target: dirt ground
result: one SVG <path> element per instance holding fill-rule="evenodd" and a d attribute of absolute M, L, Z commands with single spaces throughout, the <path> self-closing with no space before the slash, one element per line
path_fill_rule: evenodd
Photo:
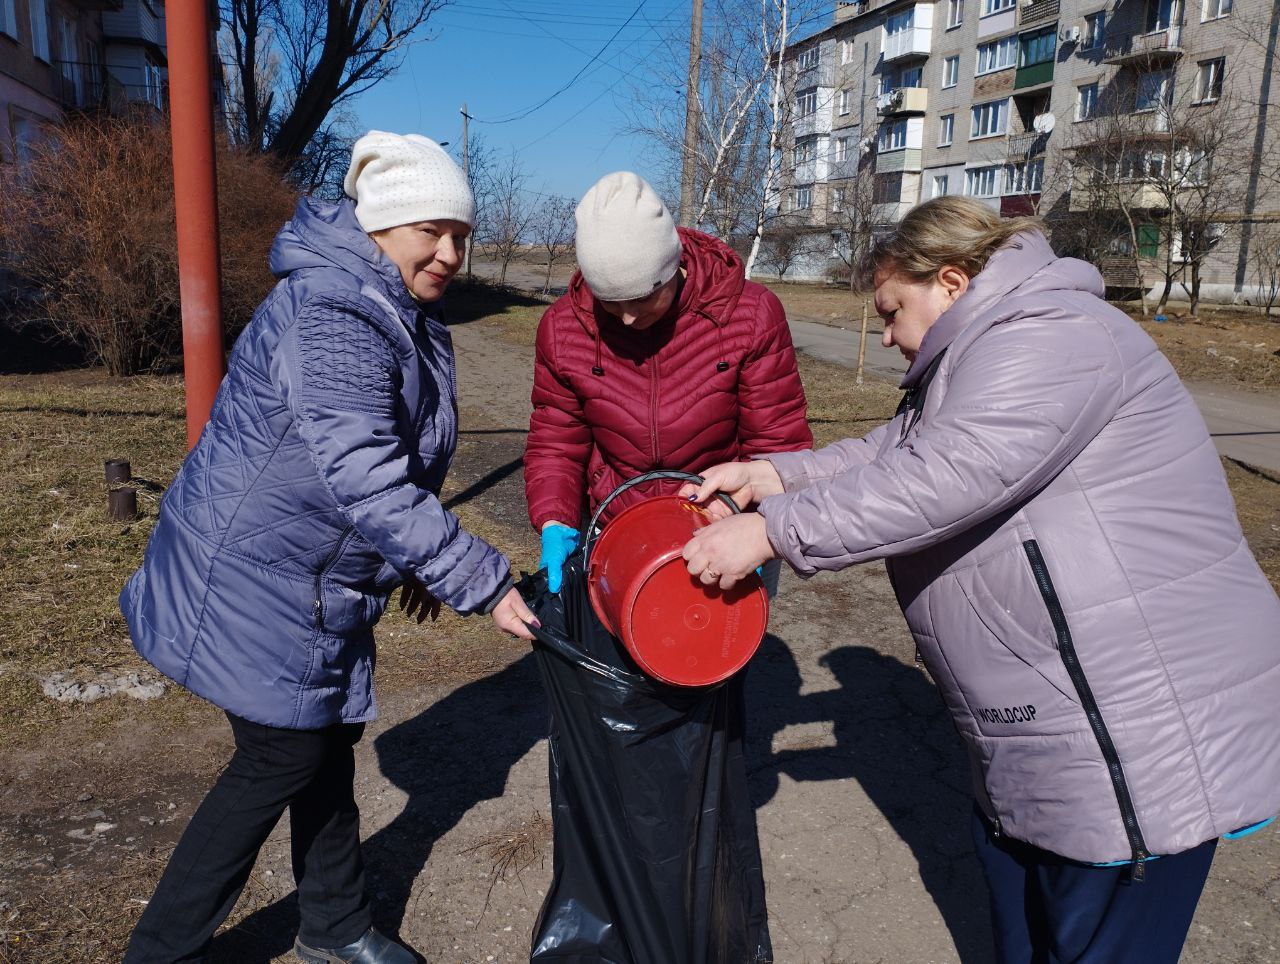
<path fill-rule="evenodd" d="M 144 518 L 129 528 L 99 522 L 102 458 L 128 454 L 138 474 L 165 485 L 181 457 L 180 385 L 159 378 L 125 406 L 103 405 L 121 389 L 99 376 L 0 378 L 0 457 L 7 489 L 29 514 L 26 528 L 0 515 L 0 581 L 6 586 L 0 646 L 0 962 L 115 961 L 182 828 L 231 751 L 220 713 L 175 689 L 147 704 L 117 696 L 91 704 L 53 704 L 38 693 L 40 673 L 146 670 L 131 654 L 112 596 L 122 559 L 138 558 L 154 515 L 154 500 L 143 499 Z M 932 684 L 918 666 L 883 567 L 869 566 L 804 582 L 787 575 L 771 617 L 771 631 L 749 674 L 748 758 L 764 856 L 773 942 L 778 962 L 983 962 L 991 959 L 984 888 L 967 839 L 969 779 L 959 744 Z M 358 749 L 357 785 L 369 875 L 380 922 L 432 962 L 517 962 L 527 958 L 529 933 L 551 873 L 545 706 L 532 657 L 525 645 L 498 635 L 486 620 L 445 617 L 437 625 L 411 625 L 393 609 L 379 626 L 379 717 Z M 468 525 L 508 551 L 517 567 L 531 568 L 537 549 L 526 521 L 520 468 L 531 376 L 530 336 L 542 307 L 534 298 L 500 303 L 477 294 L 460 302 L 462 322 L 454 327 L 462 392 L 462 440 L 444 500 Z M 1280 833 L 1273 829 L 1220 850 L 1183 959 L 1194 962 L 1280 962 Z M 274 833 L 210 959 L 219 962 L 286 960 L 297 920 L 284 824 Z M 879 381 L 855 389 L 846 369 L 801 359 L 819 441 L 862 433 L 892 413 L 898 393 Z M 1248 535 L 1273 580 L 1280 580 L 1280 482 L 1233 467 L 1230 475 Z"/>

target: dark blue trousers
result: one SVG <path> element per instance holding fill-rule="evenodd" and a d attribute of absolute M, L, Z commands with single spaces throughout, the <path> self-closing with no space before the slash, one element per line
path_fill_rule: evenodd
<path fill-rule="evenodd" d="M 1178 960 L 1213 859 L 1217 840 L 1211 840 L 1189 851 L 1145 862 L 1146 881 L 1131 883 L 1127 866 L 1099 867 L 1082 864 L 1005 837 L 995 837 L 988 821 L 975 809 L 972 828 L 975 846 L 989 886 L 997 960 L 1003 964 L 1173 964 Z"/>

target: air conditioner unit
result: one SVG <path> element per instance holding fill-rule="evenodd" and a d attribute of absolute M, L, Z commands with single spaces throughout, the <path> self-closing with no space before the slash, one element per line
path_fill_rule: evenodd
<path fill-rule="evenodd" d="M 1080 38 L 1081 31 L 1078 25 L 1066 25 L 1061 28 L 1059 32 L 1059 40 L 1063 43 L 1076 43 Z"/>

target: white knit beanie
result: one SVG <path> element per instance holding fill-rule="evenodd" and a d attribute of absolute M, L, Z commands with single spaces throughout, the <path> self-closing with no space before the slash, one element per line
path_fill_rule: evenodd
<path fill-rule="evenodd" d="M 464 173 L 436 142 L 417 134 L 402 135 L 371 130 L 355 143 L 344 187 L 346 194 L 356 201 L 356 218 L 367 233 L 401 225 L 434 220 L 454 220 L 474 225 L 475 203 Z"/>
<path fill-rule="evenodd" d="M 576 209 L 576 256 L 582 274 L 593 295 L 602 301 L 625 301 L 645 298 L 675 275 L 680 263 L 682 247 L 674 220 L 652 187 L 638 175 L 630 172 L 617 172 L 606 175 L 590 188 Z"/>

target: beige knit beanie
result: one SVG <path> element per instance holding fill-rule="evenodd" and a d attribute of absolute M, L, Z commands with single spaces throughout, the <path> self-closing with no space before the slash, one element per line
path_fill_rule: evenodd
<path fill-rule="evenodd" d="M 652 187 L 638 175 L 630 172 L 617 172 L 606 175 L 590 188 L 576 209 L 576 252 L 579 268 L 593 295 L 602 301 L 627 301 L 645 298 L 675 275 L 680 263 L 682 248 L 674 220 Z"/>
<path fill-rule="evenodd" d="M 434 220 L 454 220 L 474 225 L 475 206 L 473 196 L 463 172 L 436 142 L 417 134 L 402 135 L 370 130 L 355 143 L 344 187 L 346 194 L 356 201 L 355 212 L 357 219 L 367 233 L 401 225 Z"/>

